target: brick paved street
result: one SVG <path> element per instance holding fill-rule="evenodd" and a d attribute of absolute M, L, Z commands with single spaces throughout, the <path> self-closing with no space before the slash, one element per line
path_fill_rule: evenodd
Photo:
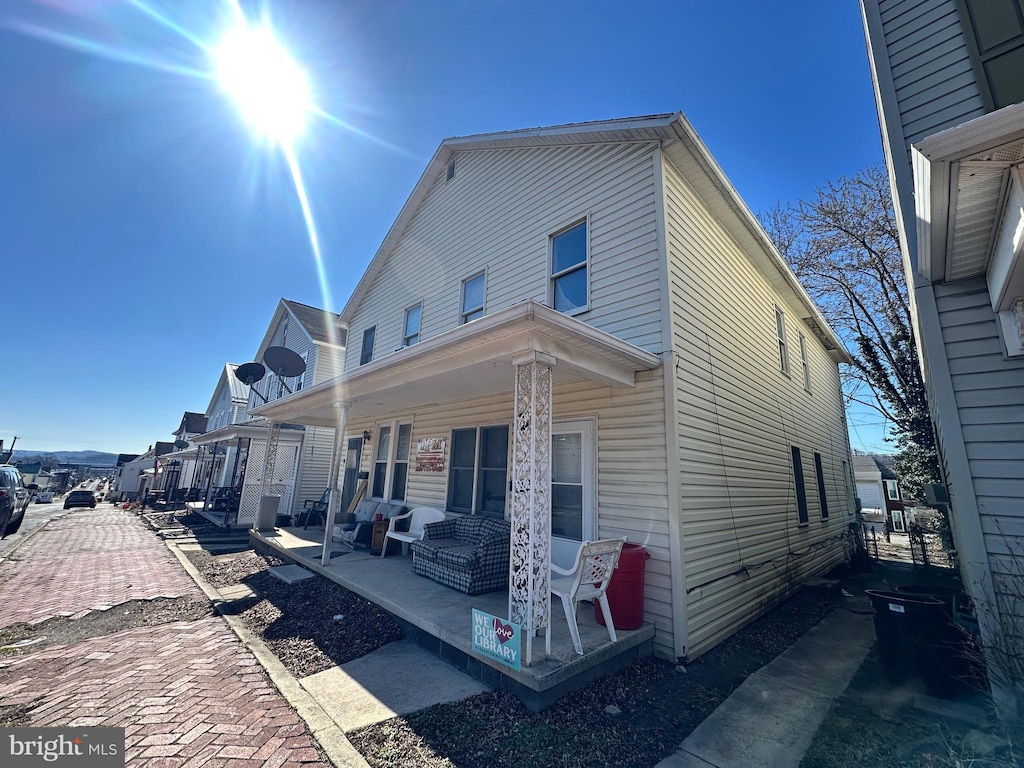
<path fill-rule="evenodd" d="M 220 616 L 124 630 L 67 646 L 53 646 L 35 653 L 0 661 L 0 704 L 30 706 L 28 726 L 117 726 L 126 728 L 126 764 L 136 768 L 325 768 L 307 727 L 272 684 L 262 668 Z M 93 605 L 110 605 L 158 595 L 203 597 L 201 593 L 160 540 L 134 514 L 98 509 L 79 512 L 52 524 L 17 550 L 17 559 L 0 565 L 0 627 L 30 617 L 34 622 L 66 612 L 81 615 Z"/>

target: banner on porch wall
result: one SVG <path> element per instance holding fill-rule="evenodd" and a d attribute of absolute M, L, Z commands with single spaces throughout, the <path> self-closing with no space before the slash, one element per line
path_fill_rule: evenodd
<path fill-rule="evenodd" d="M 473 608 L 472 615 L 472 650 L 486 657 L 494 660 L 517 671 L 520 670 L 521 629 L 518 625 Z"/>
<path fill-rule="evenodd" d="M 445 449 L 446 443 L 445 438 L 420 438 L 417 443 L 417 451 L 415 459 L 415 471 L 441 473 L 445 472 Z"/>

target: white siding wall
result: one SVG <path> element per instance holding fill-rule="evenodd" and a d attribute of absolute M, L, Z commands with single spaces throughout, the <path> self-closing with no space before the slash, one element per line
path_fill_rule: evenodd
<path fill-rule="evenodd" d="M 1001 577 L 1012 572 L 1015 552 L 1018 570 L 1024 555 L 1024 420 L 1024 360 L 1005 358 L 995 314 L 992 310 L 986 280 L 979 278 L 934 286 L 944 344 L 955 394 L 956 402 L 991 568 L 997 585 L 1005 584 Z M 956 487 L 951 487 L 955 502 Z"/>
<path fill-rule="evenodd" d="M 548 304 L 548 236 L 584 217 L 590 215 L 590 310 L 578 318 L 650 351 L 661 352 L 657 246 L 651 144 L 637 143 L 545 148 L 467 151 L 456 155 L 456 177 L 447 183 L 442 173 L 354 315 L 350 324 L 346 370 L 358 366 L 364 329 L 376 325 L 375 360 L 401 346 L 405 309 L 422 301 L 421 338 L 426 339 L 458 326 L 461 281 L 487 269 L 485 311 L 489 314 L 529 298 Z"/>
<path fill-rule="evenodd" d="M 785 305 L 669 161 L 665 160 L 665 208 L 674 351 L 678 359 L 676 376 L 682 542 L 687 593 L 687 657 L 694 658 L 773 606 L 810 576 L 824 572 L 844 559 L 844 533 L 853 516 L 851 490 L 842 465 L 850 461 L 837 366 L 802 322 L 795 307 Z M 809 517 L 808 525 L 799 526 L 790 447 L 795 445 L 801 450 Z M 779 372 L 774 304 L 785 311 L 791 376 Z M 813 453 L 821 453 L 830 519 L 822 521 Z M 800 330 L 805 334 L 811 369 L 811 393 L 804 391 L 798 337 Z"/>
<path fill-rule="evenodd" d="M 908 145 L 939 131 L 984 114 L 984 108 L 972 68 L 954 0 L 880 0 L 879 6 L 905 138 Z M 913 216 L 913 206 L 907 201 L 905 208 L 909 216 Z"/>
<path fill-rule="evenodd" d="M 218 388 L 209 416 L 207 432 L 231 424 L 237 413 L 231 398 L 230 385 L 221 379 L 219 383 Z"/>
<path fill-rule="evenodd" d="M 646 567 L 645 620 L 656 624 L 655 649 L 659 655 L 674 659 L 671 613 L 670 542 L 668 526 L 666 427 L 662 373 L 660 369 L 638 375 L 635 389 L 621 390 L 585 382 L 555 386 L 553 396 L 553 416 L 555 420 L 596 416 L 598 536 L 602 537 L 627 536 L 630 542 L 641 543 L 653 554 Z M 512 423 L 513 401 L 510 394 L 459 403 L 457 409 L 441 406 L 382 416 L 378 421 L 351 421 L 346 432 L 352 437 L 369 428 L 377 436 L 376 423 L 393 419 L 413 423 L 413 450 L 419 438 L 444 437 L 447 441 L 446 471 L 442 473 L 409 472 L 406 503 L 445 507 L 452 428 Z M 371 471 L 374 441 L 364 447 L 361 470 Z M 552 621 L 565 621 L 555 610 Z"/>

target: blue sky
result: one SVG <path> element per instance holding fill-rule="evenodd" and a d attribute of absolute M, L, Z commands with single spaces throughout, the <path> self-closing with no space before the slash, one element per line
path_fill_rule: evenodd
<path fill-rule="evenodd" d="M 212 80 L 192 74 L 210 71 L 209 58 L 195 42 L 214 43 L 225 26 L 227 2 L 192 3 L 114 0 L 5 0 L 0 15 L 0 210 L 4 382 L 0 389 L 0 437 L 22 449 L 140 452 L 156 440 L 168 440 L 186 410 L 205 411 L 224 363 L 251 360 L 281 297 L 323 307 L 325 299 L 288 169 L 279 153 L 259 143 Z M 290 0 L 266 6 L 281 37 L 310 75 L 319 105 L 350 128 L 315 119 L 296 149 L 319 230 L 330 308 L 341 309 L 439 142 L 448 136 L 683 110 L 753 212 L 812 196 L 817 186 L 881 160 L 881 147 L 859 12 L 856 1 L 618 2 L 361 2 Z M 851 413 L 851 442 L 855 448 L 886 449 L 875 416 Z M 159 23 L 145 8 L 160 12 L 170 24 Z"/>

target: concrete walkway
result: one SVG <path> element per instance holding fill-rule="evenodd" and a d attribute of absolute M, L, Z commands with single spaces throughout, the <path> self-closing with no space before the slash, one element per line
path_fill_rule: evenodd
<path fill-rule="evenodd" d="M 843 693 L 875 641 L 870 602 L 865 596 L 845 598 L 842 606 L 774 660 L 753 674 L 689 735 L 676 753 L 657 764 L 662 768 L 797 768 L 834 700 Z"/>

